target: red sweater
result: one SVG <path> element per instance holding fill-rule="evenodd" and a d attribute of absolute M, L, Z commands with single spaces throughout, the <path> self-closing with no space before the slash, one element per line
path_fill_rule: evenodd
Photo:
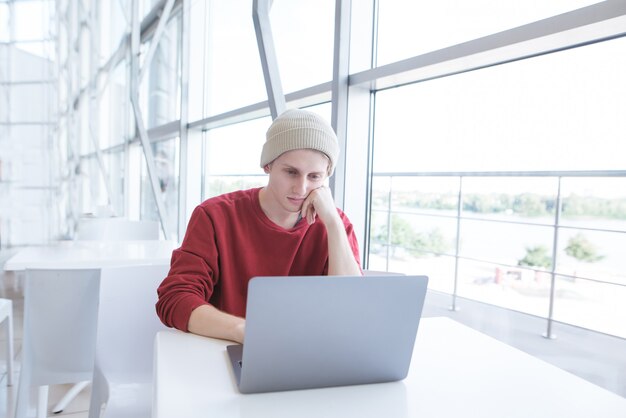
<path fill-rule="evenodd" d="M 170 272 L 158 288 L 157 313 L 165 325 L 186 331 L 191 312 L 200 305 L 209 303 L 221 310 L 240 317 L 245 317 L 248 281 L 254 276 L 265 276 L 327 275 L 328 270 L 328 249 L 326 228 L 319 220 L 310 225 L 303 219 L 294 228 L 287 230 L 275 224 L 263 213 L 259 201 L 259 188 L 225 194 L 209 199 L 196 207 L 190 219 L 185 237 L 180 248 L 173 251 Z M 344 224 L 355 259 L 360 266 L 357 241 L 350 221 L 341 210 L 337 209 Z"/>

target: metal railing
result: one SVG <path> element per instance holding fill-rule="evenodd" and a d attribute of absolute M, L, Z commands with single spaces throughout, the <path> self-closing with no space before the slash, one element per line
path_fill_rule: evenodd
<path fill-rule="evenodd" d="M 463 260 L 491 265 L 497 268 L 521 268 L 517 265 L 463 255 L 461 245 L 463 231 L 462 224 L 466 221 L 512 224 L 526 226 L 552 228 L 552 246 L 550 256 L 550 268 L 523 266 L 523 270 L 530 270 L 540 274 L 546 274 L 550 276 L 548 307 L 546 315 L 547 323 L 545 338 L 554 338 L 553 328 L 554 316 L 555 290 L 557 277 L 562 278 L 592 282 L 608 286 L 626 287 L 626 276 L 622 282 L 605 280 L 595 277 L 584 277 L 576 273 L 571 274 L 558 270 L 559 255 L 559 240 L 563 230 L 589 231 L 622 234 L 626 237 L 626 212 L 622 214 L 624 222 L 623 229 L 568 225 L 563 223 L 562 212 L 564 201 L 561 181 L 566 178 L 624 178 L 626 185 L 626 171 L 534 171 L 524 172 L 520 171 L 510 172 L 424 172 L 378 173 L 373 174 L 375 185 L 377 179 L 389 178 L 387 189 L 378 189 L 374 186 L 373 195 L 377 193 L 379 198 L 385 195 L 386 207 L 372 204 L 372 211 L 380 213 L 386 220 L 386 243 L 377 242 L 386 247 L 385 262 L 387 270 L 389 270 L 391 249 L 399 244 L 393 244 L 392 235 L 392 215 L 445 218 L 455 221 L 456 233 L 452 252 L 436 252 L 417 248 L 408 248 L 421 253 L 454 258 L 454 273 L 451 309 L 458 310 L 457 301 L 459 277 L 459 262 Z M 555 182 L 556 188 L 552 197 L 554 204 L 551 222 L 535 222 L 526 219 L 522 220 L 498 219 L 468 215 L 464 208 L 466 188 L 464 188 L 464 180 L 471 178 L 514 178 L 543 177 Z M 408 212 L 394 206 L 394 195 L 403 193 L 394 189 L 394 180 L 401 178 L 406 180 L 421 178 L 441 178 L 445 177 L 458 179 L 458 185 L 455 211 L 448 205 L 447 210 L 440 213 L 431 213 L 419 208 Z M 405 180 L 403 192 L 406 196 L 407 185 Z M 419 190 L 417 185 L 412 193 L 417 194 Z M 625 265 L 621 271 L 626 271 L 626 260 Z M 370 241 L 374 238 L 370 232 Z M 447 191 L 448 198 L 452 192 Z M 626 199 L 626 193 L 621 199 Z"/>

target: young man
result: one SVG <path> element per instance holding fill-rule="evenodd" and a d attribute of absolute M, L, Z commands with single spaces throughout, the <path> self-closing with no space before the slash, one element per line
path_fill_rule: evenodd
<path fill-rule="evenodd" d="M 314 113 L 296 109 L 286 111 L 275 120 L 268 130 L 261 157 L 261 167 L 269 176 L 267 187 L 238 191 L 211 198 L 196 207 L 192 215 L 181 247 L 173 252 L 170 272 L 158 289 L 157 314 L 166 325 L 197 334 L 243 343 L 248 280 L 256 276 L 340 275 L 361 275 L 357 241 L 351 223 L 343 212 L 337 208 L 325 181 L 333 173 L 339 152 L 337 137 L 328 123 Z"/>

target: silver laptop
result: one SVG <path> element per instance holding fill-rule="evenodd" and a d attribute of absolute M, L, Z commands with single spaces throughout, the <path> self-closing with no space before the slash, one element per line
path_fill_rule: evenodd
<path fill-rule="evenodd" d="M 232 345 L 227 348 L 239 389 L 243 393 L 265 392 L 396 381 L 405 378 L 408 372 L 429 278 L 425 276 L 384 276 L 357 277 L 333 276 L 257 277 L 250 281 L 248 291 L 245 338 L 244 345 Z"/>

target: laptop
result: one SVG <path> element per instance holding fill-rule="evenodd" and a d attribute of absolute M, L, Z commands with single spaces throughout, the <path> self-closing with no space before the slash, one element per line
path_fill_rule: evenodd
<path fill-rule="evenodd" d="M 227 349 L 240 393 L 267 392 L 386 382 L 401 380 L 407 376 L 429 279 L 425 276 L 382 275 L 361 277 L 333 276 L 256 277 L 249 281 L 244 345 L 229 345 Z"/>

